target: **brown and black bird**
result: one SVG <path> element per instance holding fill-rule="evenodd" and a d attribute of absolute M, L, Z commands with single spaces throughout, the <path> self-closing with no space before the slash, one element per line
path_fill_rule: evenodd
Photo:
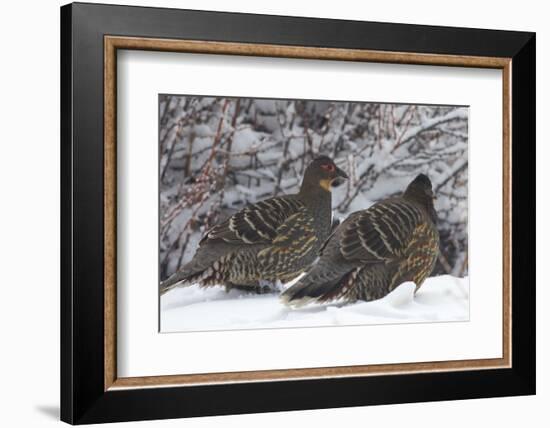
<path fill-rule="evenodd" d="M 416 292 L 433 270 L 439 251 L 439 235 L 436 225 L 437 216 L 433 204 L 434 197 L 431 182 L 426 175 L 420 174 L 409 184 L 402 196 L 389 198 L 379 202 L 367 209 L 353 213 L 334 231 L 322 248 L 320 259 L 303 278 L 284 292 L 281 297 L 282 301 L 291 306 L 297 307 L 312 302 L 327 302 L 335 300 L 350 302 L 361 300 L 369 301 L 382 298 L 403 282 L 412 281 L 416 284 Z"/>
<path fill-rule="evenodd" d="M 293 279 L 309 268 L 318 256 L 319 250 L 331 232 L 332 216 L 331 186 L 339 177 L 347 178 L 346 174 L 328 157 L 322 156 L 313 160 L 306 168 L 299 193 L 267 199 L 247 207 L 209 230 L 202 239 L 192 260 L 159 286 L 162 294 L 177 286 L 197 283 L 202 286 L 225 285 L 227 289 L 238 288 L 258 292 L 263 292 L 271 289 L 271 285 L 279 281 L 284 283 Z"/>

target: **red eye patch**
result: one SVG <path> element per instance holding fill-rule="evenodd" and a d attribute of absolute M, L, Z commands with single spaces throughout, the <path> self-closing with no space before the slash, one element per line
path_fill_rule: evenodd
<path fill-rule="evenodd" d="M 327 171 L 332 172 L 335 170 L 335 166 L 332 164 L 322 164 L 321 167 L 322 168 Z"/>

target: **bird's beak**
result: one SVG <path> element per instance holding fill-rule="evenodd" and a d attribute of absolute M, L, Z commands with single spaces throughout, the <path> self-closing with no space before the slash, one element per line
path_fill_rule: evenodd
<path fill-rule="evenodd" d="M 348 179 L 349 178 L 347 174 L 341 169 L 337 167 L 336 168 L 336 176 L 339 177 L 346 179 Z"/>

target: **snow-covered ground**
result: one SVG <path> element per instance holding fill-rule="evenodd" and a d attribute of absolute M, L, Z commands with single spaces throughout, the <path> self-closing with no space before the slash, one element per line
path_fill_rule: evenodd
<path fill-rule="evenodd" d="M 214 287 L 202 289 L 196 285 L 175 289 L 161 297 L 160 314 L 161 332 L 168 332 L 300 327 L 402 323 L 464 321 L 469 320 L 469 278 L 459 278 L 447 275 L 434 277 L 428 278 L 418 292 L 414 295 L 415 285 L 411 282 L 402 284 L 391 293 L 382 299 L 370 302 L 358 302 L 346 305 L 329 304 L 323 305 L 311 304 L 299 309 L 291 309 L 280 303 L 278 294 L 257 295 L 235 290 L 227 292 L 221 287 Z"/>

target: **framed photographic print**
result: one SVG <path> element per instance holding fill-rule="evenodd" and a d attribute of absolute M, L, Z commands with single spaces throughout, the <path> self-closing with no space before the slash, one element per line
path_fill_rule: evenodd
<path fill-rule="evenodd" d="M 534 166 L 535 146 L 535 35 L 531 33 L 76 3 L 61 8 L 62 191 L 61 394 L 62 420 L 75 424 L 486 397 L 535 394 Z"/>

